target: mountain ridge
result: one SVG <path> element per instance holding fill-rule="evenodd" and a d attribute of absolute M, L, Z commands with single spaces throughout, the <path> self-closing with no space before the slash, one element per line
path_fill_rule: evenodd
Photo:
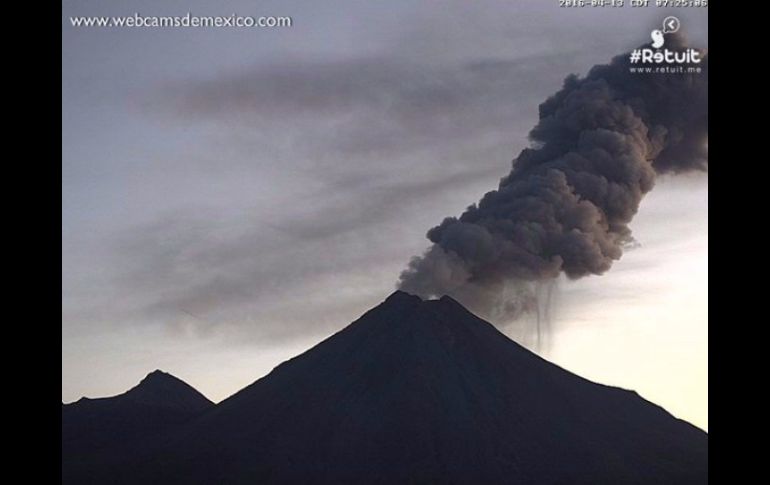
<path fill-rule="evenodd" d="M 139 396 L 145 396 L 172 391 L 184 391 L 195 396 L 197 400 L 214 404 L 211 400 L 207 398 L 204 394 L 182 380 L 171 374 L 160 369 L 156 369 L 147 374 L 136 385 L 121 393 L 109 396 L 95 397 L 81 396 L 78 400 L 67 403 L 62 401 L 62 406 L 71 406 L 81 402 L 96 402 L 118 398 L 127 398 L 133 400 L 138 400 L 143 399 Z M 172 404 L 161 400 L 157 400 L 152 404 L 167 405 Z"/>
<path fill-rule="evenodd" d="M 272 372 L 132 455 L 121 464 L 102 468 L 96 476 L 124 478 L 121 483 L 521 483 L 526 484 L 587 483 L 628 483 L 693 484 L 707 481 L 707 434 L 630 391 L 594 383 L 575 375 L 525 349 L 448 297 L 428 301 L 403 292 L 396 292 L 355 321 L 307 351 L 277 366 Z"/>
<path fill-rule="evenodd" d="M 123 393 L 114 396 L 95 398 L 82 397 L 77 401 L 68 404 L 62 403 L 62 475 L 79 473 L 88 468 L 88 459 L 94 462 L 109 461 L 145 440 L 159 436 L 170 429 L 179 426 L 214 406 L 204 395 L 171 374 L 157 370 L 150 373 L 135 386 Z"/>

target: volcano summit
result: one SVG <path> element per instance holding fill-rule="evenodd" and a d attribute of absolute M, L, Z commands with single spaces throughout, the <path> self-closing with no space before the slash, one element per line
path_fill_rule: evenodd
<path fill-rule="evenodd" d="M 78 476 L 67 477 L 68 483 L 185 484 L 349 483 L 384 484 L 407 483 L 515 484 L 707 484 L 707 434 L 629 391 L 593 383 L 544 360 L 520 346 L 452 299 L 426 300 L 398 291 L 347 327 L 306 352 L 278 366 L 271 373 L 217 405 L 118 456 L 100 459 Z"/>

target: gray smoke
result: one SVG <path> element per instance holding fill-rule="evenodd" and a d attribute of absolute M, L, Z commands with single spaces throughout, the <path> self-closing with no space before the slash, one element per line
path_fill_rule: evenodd
<path fill-rule="evenodd" d="M 415 257 L 401 275 L 398 286 L 405 291 L 429 298 L 449 294 L 480 314 L 495 321 L 511 320 L 527 312 L 543 313 L 542 290 L 562 274 L 572 279 L 605 273 L 622 255 L 624 246 L 633 241 L 629 225 L 644 195 L 652 189 L 658 174 L 708 170 L 708 57 L 702 52 L 701 73 L 629 73 L 629 53 L 616 57 L 607 65 L 595 65 L 584 78 L 567 76 L 562 89 L 539 106 L 539 121 L 530 133 L 531 147 L 523 150 L 513 162 L 512 171 L 500 181 L 498 189 L 490 192 L 458 217 L 449 217 L 426 233 L 432 244 L 422 256 Z M 665 48 L 679 52 L 687 48 L 681 35 L 668 35 Z"/>

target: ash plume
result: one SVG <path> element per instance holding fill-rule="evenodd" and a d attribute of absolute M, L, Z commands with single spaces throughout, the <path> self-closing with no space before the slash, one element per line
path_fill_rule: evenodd
<path fill-rule="evenodd" d="M 458 217 L 449 217 L 426 233 L 432 244 L 423 255 L 412 259 L 398 282 L 399 289 L 425 297 L 450 295 L 484 317 L 497 321 L 510 321 L 525 313 L 536 313 L 539 323 L 546 307 L 543 311 L 542 290 L 562 275 L 572 279 L 605 273 L 622 255 L 624 246 L 633 242 L 629 225 L 646 193 L 652 190 L 658 174 L 708 170 L 708 56 L 701 51 L 700 73 L 630 73 L 629 54 L 619 55 L 608 64 L 594 66 L 583 79 L 571 74 L 560 90 L 539 106 L 539 121 L 529 134 L 532 143 L 514 159 L 511 172 L 501 180 L 497 189 L 489 192 Z M 667 35 L 666 49 L 678 51 L 688 48 L 681 35 Z"/>

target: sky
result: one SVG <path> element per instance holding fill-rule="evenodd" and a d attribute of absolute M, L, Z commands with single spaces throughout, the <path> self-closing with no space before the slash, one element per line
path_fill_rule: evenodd
<path fill-rule="evenodd" d="M 708 48 L 707 9 L 611 8 L 559 8 L 557 1 L 324 2 L 302 1 L 123 1 L 119 5 L 90 0 L 62 2 L 62 401 L 122 393 L 155 368 L 170 372 L 218 402 L 348 324 L 389 295 L 409 259 L 429 246 L 424 232 L 447 216 L 456 215 L 499 183 L 537 121 L 538 104 L 560 88 L 563 79 L 646 42 L 665 16 L 676 13 L 693 45 Z M 708 387 L 708 175 L 661 176 L 631 225 L 637 244 L 604 275 L 557 283 L 548 346 L 535 346 L 522 331 L 524 322 L 505 325 L 502 330 L 552 361 L 589 379 L 634 390 L 677 416 L 708 429 Z M 292 17 L 293 26 L 284 28 L 72 28 L 70 16 L 144 15 L 271 15 Z"/>

